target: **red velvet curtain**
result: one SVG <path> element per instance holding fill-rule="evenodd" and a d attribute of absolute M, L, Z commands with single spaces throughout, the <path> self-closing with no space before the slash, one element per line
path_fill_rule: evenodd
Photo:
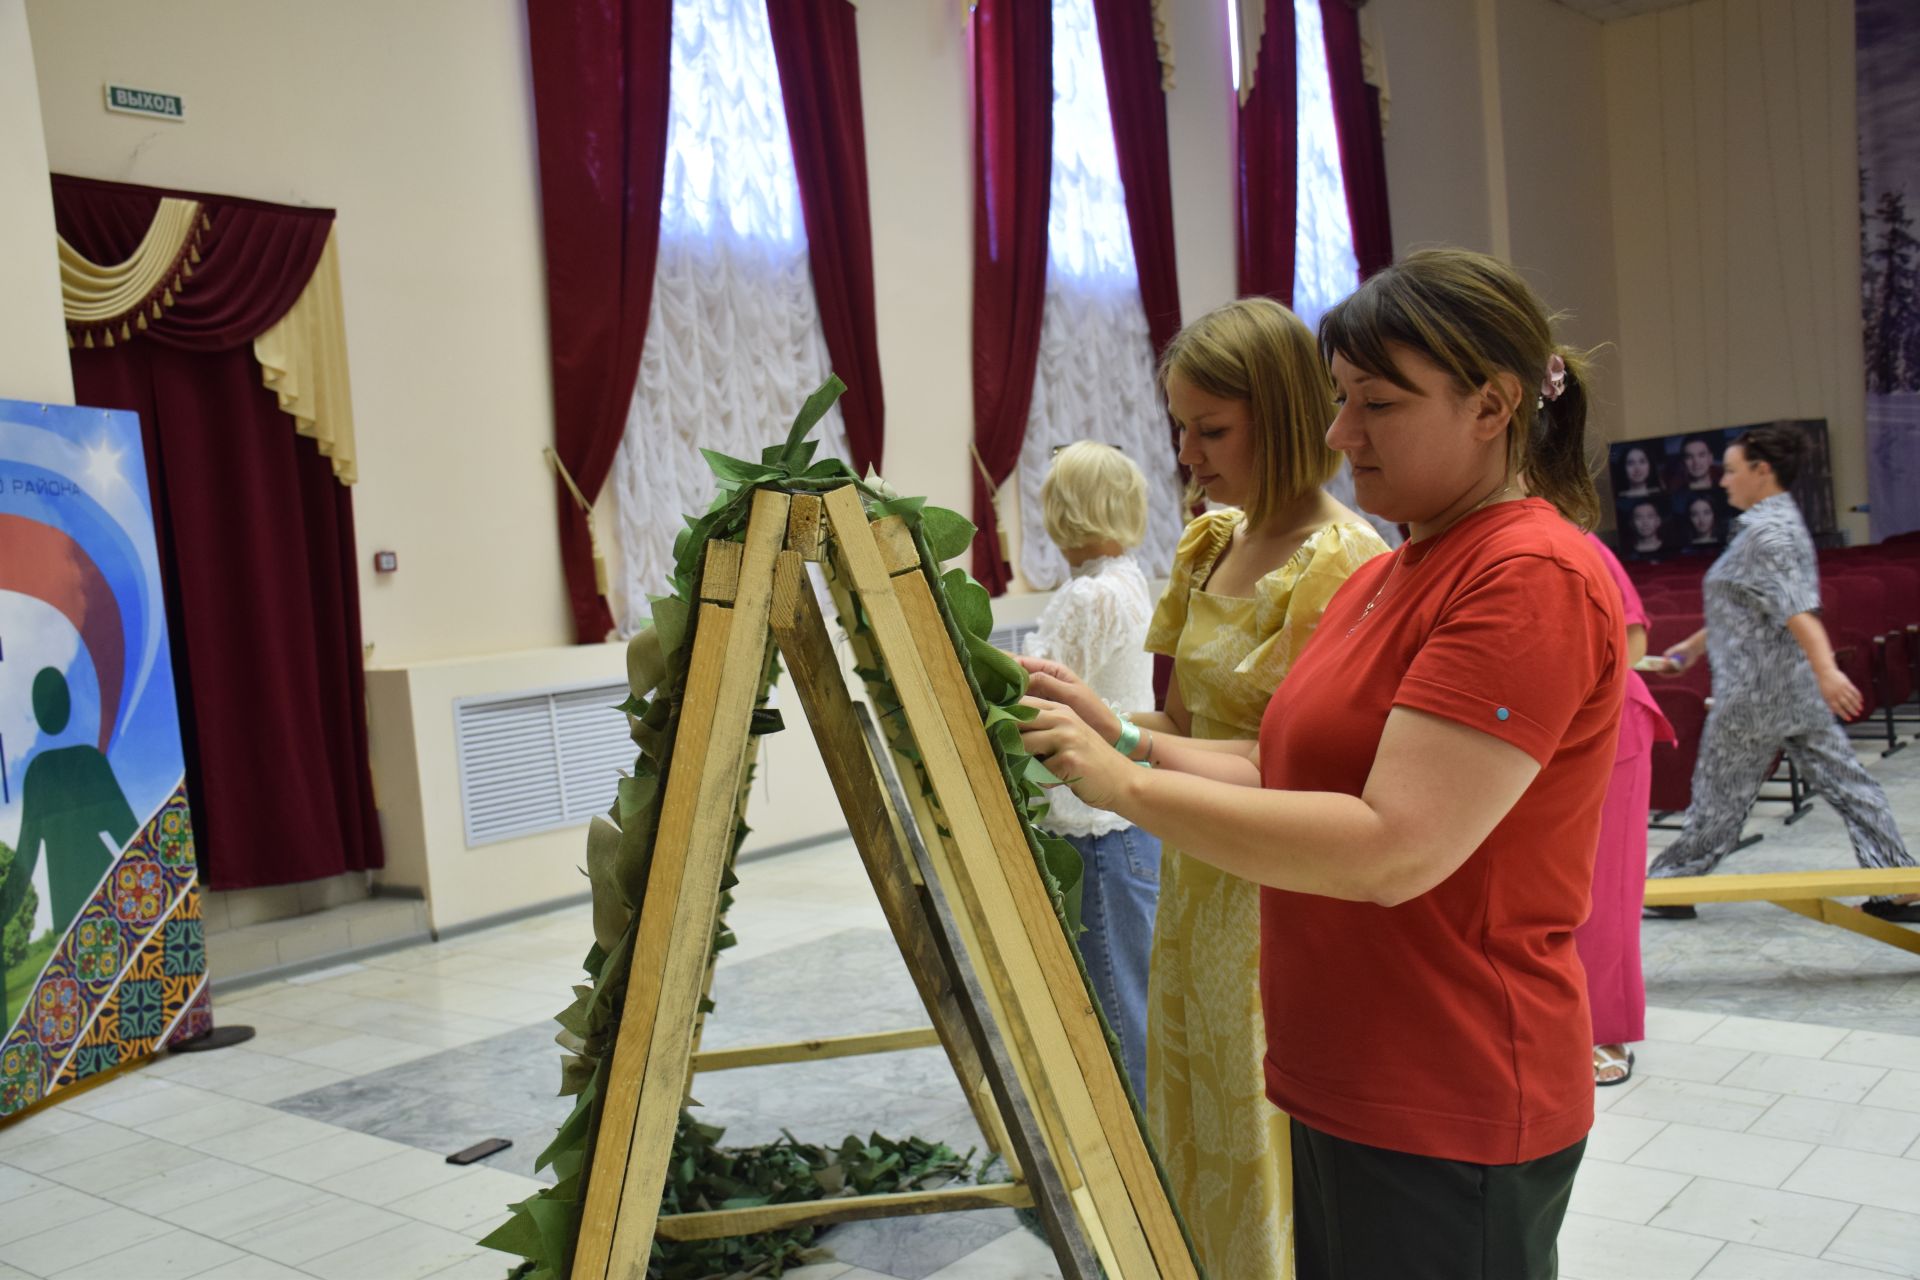
<path fill-rule="evenodd" d="M 555 450 L 589 501 L 597 497 L 615 459 L 634 387 L 649 314 L 658 244 L 669 99 L 672 0 L 527 0 L 528 28 L 541 182 L 555 422 Z M 562 560 L 577 642 L 604 640 L 614 621 L 596 587 L 587 520 L 562 482 L 556 481 Z"/>
<path fill-rule="evenodd" d="M 993 485 L 973 470 L 973 519 L 979 531 L 973 546 L 973 575 L 995 595 L 1004 591 L 1012 573 L 1001 554 L 993 490 L 1013 473 L 1023 444 L 1038 352 L 1046 273 L 1052 126 L 1052 6 L 1032 0 L 979 0 L 972 17 L 975 190 L 973 333 L 974 445 Z"/>
<path fill-rule="evenodd" d="M 1360 278 L 1364 280 L 1392 262 L 1393 257 L 1379 91 L 1365 80 L 1358 13 L 1350 0 L 1321 0 L 1322 21 L 1339 150 Z"/>
<path fill-rule="evenodd" d="M 872 257 L 872 238 L 855 9 L 847 0 L 767 0 L 767 12 L 798 180 L 814 290 L 832 366 L 848 387 L 839 400 L 856 472 L 881 468 L 884 440 L 884 403 L 877 346 Z"/>
<path fill-rule="evenodd" d="M 369 776 L 357 569 L 351 497 L 312 440 L 301 438 L 262 380 L 250 342 L 283 316 L 305 287 L 333 223 L 334 212 L 56 177 L 52 187 L 58 231 L 81 253 L 99 264 L 123 261 L 138 246 L 164 194 L 201 200 L 212 225 L 201 241 L 201 260 L 173 306 L 117 347 L 75 348 L 72 360 L 78 402 L 139 412 L 161 557 L 197 845 L 206 882 L 223 889 L 287 883 L 384 865 Z"/>
<path fill-rule="evenodd" d="M 1297 76 L 1295 21 L 1291 0 L 1241 0 L 1265 5 L 1265 30 L 1258 54 L 1254 89 L 1238 112 L 1237 142 L 1239 182 L 1237 214 L 1238 290 L 1242 296 L 1266 295 L 1290 306 L 1293 292 L 1296 213 L 1297 151 L 1296 110 Z"/>
<path fill-rule="evenodd" d="M 1152 0 L 1093 0 L 1107 92 L 1140 289 L 1156 357 L 1181 327 L 1171 194 L 1168 130 L 1162 72 L 1153 30 Z"/>

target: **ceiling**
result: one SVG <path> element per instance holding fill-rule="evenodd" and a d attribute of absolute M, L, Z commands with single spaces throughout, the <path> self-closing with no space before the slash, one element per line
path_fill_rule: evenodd
<path fill-rule="evenodd" d="M 1682 7 L 1692 0 L 1559 0 L 1567 7 L 1602 22 L 1630 17 L 1660 10 Z"/>

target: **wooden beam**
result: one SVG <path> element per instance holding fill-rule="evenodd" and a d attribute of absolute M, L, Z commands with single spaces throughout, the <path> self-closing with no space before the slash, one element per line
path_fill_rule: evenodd
<path fill-rule="evenodd" d="M 701 575 L 700 600 L 704 601 L 732 605 L 737 593 L 744 549 L 742 544 L 726 541 L 715 541 L 708 544 Z"/>
<path fill-rule="evenodd" d="M 1650 905 L 1669 905 L 1756 900 L 1774 902 L 1853 896 L 1887 896 L 1920 892 L 1920 867 L 1844 868 L 1809 871 L 1651 878 L 1646 881 L 1645 902 Z"/>
<path fill-rule="evenodd" d="M 1858 908 L 1828 899 L 1806 900 L 1772 900 L 1774 905 L 1815 920 L 1851 931 L 1910 952 L 1920 953 L 1920 932 L 1870 915 Z"/>
<path fill-rule="evenodd" d="M 679 1214 L 659 1218 L 658 1236 L 668 1240 L 700 1240 L 757 1234 L 792 1227 L 976 1209 L 1031 1206 L 1032 1200 L 1025 1187 L 1015 1183 L 956 1186 L 927 1190 Z"/>
<path fill-rule="evenodd" d="M 685 1096 L 698 999 L 726 861 L 731 851 L 741 771 L 748 743 L 752 707 L 764 669 L 773 561 L 787 534 L 788 501 L 784 493 L 756 491 L 733 606 L 702 603 L 694 631 L 683 715 L 675 741 L 614 1055 L 607 1080 L 572 1271 L 573 1280 L 644 1280 L 678 1114 Z"/>
<path fill-rule="evenodd" d="M 1009 971 L 1014 998 L 1023 1010 L 1090 1192 L 1118 1280 L 1198 1276 L 1189 1250 L 1174 1218 L 1064 933 L 1053 913 L 947 632 L 939 613 L 905 609 L 916 588 L 929 604 L 932 599 L 923 574 L 890 576 L 856 493 L 850 487 L 827 494 L 829 519 L 941 804 Z M 989 768 L 977 767 L 982 752 Z"/>
<path fill-rule="evenodd" d="M 884 1032 L 702 1051 L 693 1055 L 692 1070 L 697 1074 L 764 1065 L 824 1060 L 885 1053 L 939 1046 L 942 1040 L 934 1027 L 924 1027 Z"/>
<path fill-rule="evenodd" d="M 818 562 L 824 559 L 825 539 L 824 506 L 818 494 L 796 493 L 791 496 L 787 549 L 794 551 L 807 561 Z"/>

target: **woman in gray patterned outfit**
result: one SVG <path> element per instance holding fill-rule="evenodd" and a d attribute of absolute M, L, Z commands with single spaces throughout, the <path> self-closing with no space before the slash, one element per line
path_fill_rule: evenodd
<path fill-rule="evenodd" d="M 1776 752 L 1784 749 L 1808 783 L 1842 817 L 1861 866 L 1912 866 L 1882 789 L 1857 760 L 1849 739 L 1833 718 L 1857 715 L 1862 695 L 1836 664 L 1826 631 L 1816 615 L 1820 602 L 1814 548 L 1793 497 L 1787 492 L 1798 472 L 1805 445 L 1798 429 L 1782 424 L 1752 429 L 1725 450 L 1721 483 L 1732 506 L 1746 513 L 1735 522 L 1731 541 L 1704 577 L 1705 627 L 1666 654 L 1677 673 L 1707 654 L 1712 660 L 1714 701 L 1705 726 L 1683 832 L 1653 863 L 1648 874 L 1654 878 L 1708 874 L 1731 851 Z M 1869 900 L 1864 909 L 1884 919 L 1920 922 L 1920 905 L 1909 898 Z M 1692 918 L 1690 907 L 1647 907 L 1651 918 Z"/>

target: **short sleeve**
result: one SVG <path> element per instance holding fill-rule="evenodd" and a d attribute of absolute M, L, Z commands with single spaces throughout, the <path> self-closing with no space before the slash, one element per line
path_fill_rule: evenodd
<path fill-rule="evenodd" d="M 1623 618 L 1625 625 L 1647 627 L 1649 620 L 1644 604 L 1631 579 L 1613 552 L 1596 536 L 1590 533 L 1586 536 L 1590 545 L 1605 567 L 1620 594 L 1624 611 Z"/>
<path fill-rule="evenodd" d="M 1783 628 L 1797 614 L 1818 610 L 1820 606 L 1816 572 L 1789 535 L 1771 531 L 1761 531 L 1751 549 L 1745 585 L 1759 603 L 1762 612 L 1772 625 Z"/>
<path fill-rule="evenodd" d="M 1519 555 L 1495 562 L 1463 585 L 1445 605 L 1396 692 L 1394 704 L 1434 714 L 1512 743 L 1545 767 L 1556 753 L 1575 716 L 1617 659 L 1613 616 L 1585 574 L 1549 555 Z"/>
<path fill-rule="evenodd" d="M 1360 565 L 1389 549 L 1372 528 L 1348 523 L 1329 525 L 1301 548 L 1307 562 L 1298 569 L 1290 564 L 1264 577 L 1256 585 L 1255 635 L 1260 638 L 1256 646 L 1235 670 L 1264 689 L 1277 688 L 1311 637 L 1332 597 Z"/>
<path fill-rule="evenodd" d="M 1168 585 L 1155 610 L 1149 626 L 1145 647 L 1152 653 L 1174 655 L 1186 624 L 1190 594 L 1197 585 L 1196 578 L 1214 563 L 1241 516 L 1237 510 L 1225 509 L 1205 513 L 1188 524 L 1176 549 Z"/>

